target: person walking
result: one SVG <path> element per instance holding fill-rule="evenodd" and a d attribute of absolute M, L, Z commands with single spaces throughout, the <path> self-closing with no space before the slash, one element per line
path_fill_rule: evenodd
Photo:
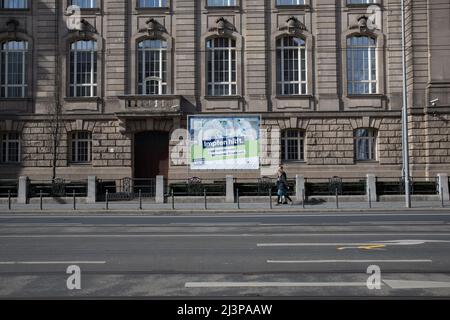
<path fill-rule="evenodd" d="M 283 166 L 280 166 L 279 173 L 279 179 L 281 182 L 282 187 L 281 187 L 283 195 L 282 196 L 283 204 L 288 204 L 287 200 L 289 200 L 292 206 L 293 202 L 293 200 L 289 197 L 288 192 L 289 189 L 287 179 L 287 175 L 283 168 Z"/>

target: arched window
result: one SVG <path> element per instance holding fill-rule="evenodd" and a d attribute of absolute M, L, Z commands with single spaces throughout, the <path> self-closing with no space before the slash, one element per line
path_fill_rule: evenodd
<path fill-rule="evenodd" d="M 299 95 L 307 93 L 307 72 L 306 49 L 305 41 L 299 38 L 288 36 L 278 38 L 277 43 L 277 94 L 284 95 Z"/>
<path fill-rule="evenodd" d="M 368 36 L 356 35 L 357 36 L 352 36 L 347 39 L 347 79 L 348 95 L 373 94 L 377 93 L 377 67 L 376 44 L 376 39 Z"/>
<path fill-rule="evenodd" d="M 206 44 L 207 60 L 207 95 L 214 96 L 219 96 L 236 95 L 237 82 L 236 61 L 236 41 L 232 39 L 224 37 L 215 37 L 207 40 Z"/>
<path fill-rule="evenodd" d="M 304 143 L 305 141 L 305 131 L 296 129 L 289 129 L 282 131 L 281 138 L 281 161 L 304 161 L 305 157 Z"/>
<path fill-rule="evenodd" d="M 377 133 L 377 130 L 370 128 L 362 128 L 354 130 L 354 139 L 355 161 L 365 161 L 376 160 Z"/>
<path fill-rule="evenodd" d="M 159 39 L 147 39 L 138 43 L 138 71 L 137 69 L 138 76 L 138 94 L 151 95 L 156 95 L 167 94 L 167 42 Z"/>
<path fill-rule="evenodd" d="M 28 44 L 26 41 L 14 40 L 12 41 L 8 41 L 0 43 L 0 97 L 5 98 L 12 98 L 25 97 L 27 94 L 27 63 Z"/>
<path fill-rule="evenodd" d="M 69 148 L 70 156 L 69 158 L 72 163 L 87 163 L 91 162 L 92 136 L 91 132 L 87 131 L 74 131 L 76 132 L 71 132 L 70 137 L 70 150 Z"/>
<path fill-rule="evenodd" d="M 69 95 L 72 97 L 93 97 L 97 96 L 97 42 L 93 40 L 79 40 L 71 44 L 70 55 L 70 70 L 69 77 L 70 75 L 69 85 L 70 89 Z"/>

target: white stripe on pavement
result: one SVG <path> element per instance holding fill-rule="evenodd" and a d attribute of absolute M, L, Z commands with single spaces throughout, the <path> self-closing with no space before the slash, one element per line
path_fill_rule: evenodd
<path fill-rule="evenodd" d="M 4 261 L 0 261 L 0 265 L 31 265 L 35 264 L 37 265 L 58 264 L 106 264 L 106 261 Z"/>
<path fill-rule="evenodd" d="M 185 285 L 186 288 L 215 288 L 238 287 L 361 287 L 366 286 L 366 282 L 186 282 Z"/>
<path fill-rule="evenodd" d="M 111 237 L 111 238 L 144 237 L 304 237 L 327 236 L 346 236 L 350 237 L 355 236 L 450 236 L 450 233 L 446 232 L 438 232 L 434 233 L 353 233 L 319 233 L 307 234 L 291 233 L 273 234 L 265 233 L 259 234 L 207 234 L 203 233 L 197 234 L 61 234 L 57 235 L 53 234 L 37 234 L 33 235 L 27 234 L 22 235 L 18 234 L 10 235 L 0 235 L 0 238 L 106 238 Z M 336 245 L 340 246 L 353 245 L 364 245 L 385 244 L 392 245 L 398 243 L 384 242 L 386 241 L 379 242 L 375 241 L 372 243 L 360 243 L 356 244 L 348 243 L 306 243 L 302 244 L 294 243 L 261 243 L 256 245 L 261 247 L 270 246 L 300 246 L 321 245 L 332 246 Z M 450 241 L 438 240 L 420 240 L 423 242 L 450 242 Z M 409 246 L 412 243 L 408 243 Z"/>
<path fill-rule="evenodd" d="M 416 259 L 414 260 L 267 260 L 267 263 L 293 264 L 305 264 L 326 263 L 432 263 L 432 260 L 426 259 Z"/>

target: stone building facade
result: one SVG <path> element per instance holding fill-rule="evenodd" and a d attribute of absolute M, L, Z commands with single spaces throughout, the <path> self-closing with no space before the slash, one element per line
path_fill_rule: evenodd
<path fill-rule="evenodd" d="M 353 1 L 349 0 L 235 0 L 217 1 L 170 0 L 164 1 L 124 0 L 34 0 L 12 1 L 4 0 L 0 9 L 0 42 L 2 46 L 2 73 L 19 73 L 18 79 L 2 74 L 0 105 L 0 129 L 2 147 L 0 175 L 3 179 L 25 175 L 37 179 L 50 179 L 54 160 L 54 142 L 58 142 L 56 162 L 58 176 L 73 179 L 84 179 L 91 174 L 104 179 L 153 176 L 159 174 L 175 179 L 197 176 L 224 177 L 226 173 L 249 178 L 272 173 L 267 168 L 283 162 L 289 175 L 302 174 L 307 177 L 361 177 L 368 173 L 386 177 L 401 177 L 401 127 L 402 85 L 400 0 Z M 446 1 L 416 0 L 406 1 L 410 154 L 412 176 L 429 177 L 450 172 L 450 7 Z M 220 116 L 250 114 L 261 115 L 263 129 L 261 171 L 191 171 L 187 159 L 187 116 L 196 114 Z M 233 70 L 225 84 L 210 79 L 224 76 L 209 70 L 213 66 L 224 72 L 221 63 Z M 229 54 L 228 58 L 210 52 L 212 46 L 218 46 Z M 351 51 L 352 36 L 360 47 Z M 358 131 L 366 141 L 358 145 Z M 59 123 L 59 134 L 56 139 L 53 131 Z M 292 79 L 288 79 L 298 68 L 300 73 Z M 366 73 L 354 69 L 358 67 L 366 68 Z M 73 4 L 85 6 L 79 10 Z"/>

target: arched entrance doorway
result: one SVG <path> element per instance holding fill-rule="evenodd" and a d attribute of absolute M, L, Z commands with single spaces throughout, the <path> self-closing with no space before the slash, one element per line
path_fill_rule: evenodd
<path fill-rule="evenodd" d="M 169 158 L 169 132 L 153 131 L 146 131 L 144 132 L 136 133 L 134 140 L 134 178 L 153 178 L 159 175 L 168 176 Z"/>

